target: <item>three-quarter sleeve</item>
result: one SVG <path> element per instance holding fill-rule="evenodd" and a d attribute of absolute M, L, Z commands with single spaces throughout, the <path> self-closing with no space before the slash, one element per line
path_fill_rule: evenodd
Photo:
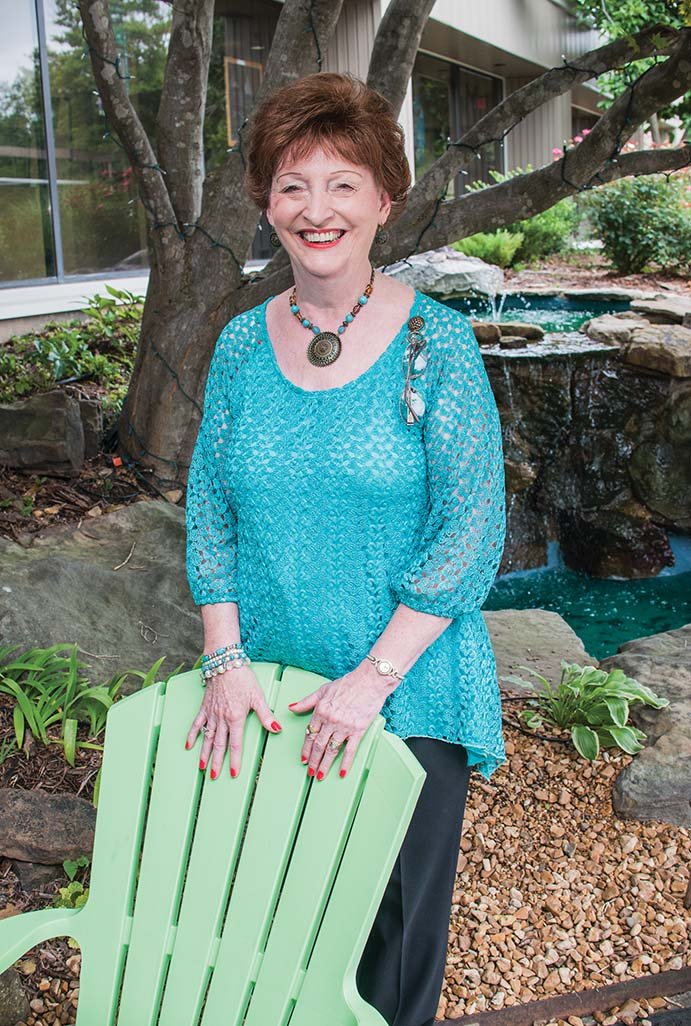
<path fill-rule="evenodd" d="M 463 314 L 451 316 L 448 334 L 431 342 L 443 350 L 434 388 L 422 420 L 429 493 L 429 511 L 413 558 L 391 588 L 397 600 L 416 610 L 453 619 L 483 606 L 499 567 L 504 546 L 506 525 L 504 464 L 499 413 L 471 324 Z"/>
<path fill-rule="evenodd" d="M 223 456 L 231 425 L 227 389 L 231 373 L 230 335 L 228 324 L 219 336 L 210 365 L 205 389 L 204 412 L 193 452 L 188 477 L 186 507 L 186 569 L 193 601 L 197 605 L 236 601 L 237 520 L 224 489 L 222 478 Z"/>

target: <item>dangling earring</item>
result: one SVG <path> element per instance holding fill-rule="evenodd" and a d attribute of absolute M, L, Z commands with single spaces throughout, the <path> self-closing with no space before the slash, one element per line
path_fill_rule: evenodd
<path fill-rule="evenodd" d="M 386 242 L 388 238 L 388 233 L 384 230 L 383 225 L 379 225 L 376 233 L 375 234 L 374 241 L 378 244 L 382 244 Z"/>
<path fill-rule="evenodd" d="M 276 248 L 281 247 L 281 242 L 276 232 L 272 228 L 269 238 L 270 244 Z"/>

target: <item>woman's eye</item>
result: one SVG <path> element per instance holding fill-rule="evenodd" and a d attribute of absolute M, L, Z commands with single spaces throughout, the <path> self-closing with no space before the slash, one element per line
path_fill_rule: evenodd
<path fill-rule="evenodd" d="M 338 188 L 345 188 L 351 191 L 353 187 L 350 184 L 346 183 L 340 183 Z"/>
<path fill-rule="evenodd" d="M 290 185 L 288 186 L 281 191 L 285 192 L 288 192 L 298 187 L 295 185 Z"/>

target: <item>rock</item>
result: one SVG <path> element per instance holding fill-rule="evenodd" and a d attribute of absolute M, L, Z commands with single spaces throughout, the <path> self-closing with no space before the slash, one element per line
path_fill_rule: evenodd
<path fill-rule="evenodd" d="M 648 326 L 649 322 L 642 317 L 627 312 L 614 314 L 606 314 L 593 318 L 582 325 L 581 330 L 591 338 L 603 342 L 626 343 L 630 341 L 632 333 L 635 329 Z"/>
<path fill-rule="evenodd" d="M 517 349 L 524 348 L 529 345 L 529 341 L 526 337 L 519 335 L 508 335 L 502 334 L 499 343 L 500 349 Z"/>
<path fill-rule="evenodd" d="M 30 1013 L 30 1006 L 21 984 L 19 974 L 11 968 L 0 974 L 0 1026 L 16 1026 L 21 1020 L 25 1020 Z"/>
<path fill-rule="evenodd" d="M 557 512 L 558 532 L 564 560 L 570 567 L 576 567 L 594 577 L 605 578 L 612 576 L 630 578 L 657 576 L 664 567 L 674 565 L 674 556 L 665 530 L 653 521 L 649 514 L 638 515 L 636 508 L 631 512 L 621 509 L 600 509 L 592 512 L 582 509 L 563 509 Z"/>
<path fill-rule="evenodd" d="M 520 668 L 521 664 L 529 667 L 555 684 L 561 677 L 561 660 L 582 665 L 598 665 L 598 661 L 587 654 L 580 638 L 559 614 L 549 610 L 535 609 L 482 611 L 495 654 L 500 685 L 503 693 L 520 695 L 530 691 L 539 690 L 542 686 L 538 680 L 526 671 Z M 501 679 L 510 673 L 525 679 L 529 682 L 529 688 Z"/>
<path fill-rule="evenodd" d="M 502 269 L 475 257 L 466 256 L 449 245 L 420 254 L 414 254 L 405 260 L 387 266 L 385 271 L 388 275 L 429 294 L 434 294 L 440 298 L 453 297 L 467 293 L 481 293 L 487 295 L 495 295 L 504 289 L 504 275 Z"/>
<path fill-rule="evenodd" d="M 631 707 L 630 721 L 647 734 L 646 746 L 619 775 L 614 783 L 613 807 L 624 816 L 642 820 L 659 820 L 687 827 L 691 826 L 691 624 L 677 629 L 629 641 L 620 646 L 617 653 L 601 661 L 601 669 L 621 668 L 624 672 L 669 701 L 670 705 L 658 710 L 636 702 Z"/>
<path fill-rule="evenodd" d="M 683 324 L 684 318 L 691 315 L 691 299 L 681 295 L 661 296 L 652 300 L 634 300 L 631 304 L 631 310 L 645 314 L 652 321 L 659 323 L 670 323 Z"/>
<path fill-rule="evenodd" d="M 479 322 L 470 320 L 476 339 L 480 345 L 485 345 L 494 344 L 499 341 L 501 334 L 498 324 L 491 322 Z"/>
<path fill-rule="evenodd" d="M 82 855 L 90 856 L 93 846 L 96 811 L 91 802 L 71 794 L 48 794 L 44 791 L 13 788 L 0 788 L 0 821 L 4 825 L 0 842 L 0 857 L 53 865 L 67 859 L 75 859 Z"/>
<path fill-rule="evenodd" d="M 645 326 L 632 331 L 631 340 L 622 350 L 623 359 L 629 364 L 652 370 L 658 373 L 680 378 L 691 378 L 691 329 L 675 324 L 666 324 L 654 325 Z"/>
<path fill-rule="evenodd" d="M 637 494 L 653 512 L 658 513 L 670 523 L 685 529 L 691 528 L 691 437 L 685 445 L 676 443 L 659 436 L 642 442 L 632 453 L 629 470 Z M 659 426 L 660 435 L 664 433 L 665 421 L 661 418 Z"/>
<path fill-rule="evenodd" d="M 19 860 L 15 860 L 12 864 L 12 869 L 18 878 L 23 891 L 27 893 L 40 888 L 57 880 L 65 878 L 64 870 L 61 863 L 49 864 Z M 0 840 L 0 848 L 2 843 Z"/>
<path fill-rule="evenodd" d="M 52 527 L 35 537 L 28 549 L 0 537 L 0 630 L 4 643 L 28 647 L 77 642 L 85 669 L 81 671 L 92 683 L 103 683 L 116 673 L 132 668 L 146 671 L 160 656 L 166 656 L 160 674 L 172 673 L 181 663 L 188 670 L 199 655 L 203 641 L 200 615 L 191 598 L 185 572 L 185 510 L 163 499 L 136 503 L 76 525 Z M 130 677 L 125 680 L 118 694 L 127 694 L 140 688 L 140 681 Z"/>
<path fill-rule="evenodd" d="M 65 386 L 65 390 L 78 401 L 84 433 L 85 458 L 92 458 L 100 453 L 104 422 L 102 405 L 100 401 L 83 395 L 79 389 L 73 386 Z"/>
<path fill-rule="evenodd" d="M 77 475 L 84 461 L 85 451 L 85 439 L 79 403 L 62 389 L 56 389 L 11 403 L 0 405 L 0 462 L 17 468 L 48 472 L 55 475 L 68 477 Z"/>
<path fill-rule="evenodd" d="M 545 334 L 544 329 L 537 324 L 526 323 L 522 322 L 498 322 L 498 326 L 502 335 L 519 336 L 529 339 L 538 340 L 543 338 Z"/>

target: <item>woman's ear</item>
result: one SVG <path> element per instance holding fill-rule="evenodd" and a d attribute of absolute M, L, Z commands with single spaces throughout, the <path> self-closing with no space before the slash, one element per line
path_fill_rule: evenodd
<path fill-rule="evenodd" d="M 390 196 L 386 190 L 382 190 L 380 194 L 380 200 L 379 219 L 380 223 L 384 224 L 388 218 L 392 207 Z"/>

